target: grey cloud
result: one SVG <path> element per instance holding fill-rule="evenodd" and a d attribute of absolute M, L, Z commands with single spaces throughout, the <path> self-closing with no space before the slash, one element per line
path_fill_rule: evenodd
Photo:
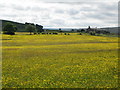
<path fill-rule="evenodd" d="M 65 11 L 61 9 L 54 10 L 56 11 L 54 12 L 58 13 L 62 14 L 66 12 Z"/>
<path fill-rule="evenodd" d="M 90 22 L 86 22 L 82 23 L 77 23 L 77 26 L 82 27 L 86 27 L 86 29 L 89 25 L 90 26 L 94 28 L 97 27 L 101 27 L 102 25 L 100 23 Z"/>
<path fill-rule="evenodd" d="M 31 9 L 33 11 L 39 11 L 37 12 L 41 11 L 45 11 L 49 9 L 38 6 L 32 6 Z"/>
<path fill-rule="evenodd" d="M 101 9 L 108 10 L 117 10 L 118 8 L 118 3 L 117 2 L 113 2 L 111 3 L 102 3 L 98 5 L 100 6 L 97 6 Z"/>
<path fill-rule="evenodd" d="M 65 21 L 60 19 L 53 19 L 55 20 L 51 20 L 51 24 L 52 23 L 56 26 L 64 26 L 65 25 Z"/>
<path fill-rule="evenodd" d="M 87 10 L 84 8 L 80 9 L 85 13 L 83 13 L 84 17 L 94 19 L 101 20 L 99 21 L 106 20 L 114 20 L 112 21 L 116 20 L 118 14 L 116 10 L 117 8 L 115 5 L 118 3 L 109 4 L 111 3 L 103 3 L 105 4 L 101 3 L 99 3 L 94 5 L 95 6 L 96 5 L 96 8 L 94 8 L 92 7 L 87 9 Z"/>
<path fill-rule="evenodd" d="M 66 12 L 70 15 L 75 15 L 79 13 L 79 11 L 75 9 L 71 9 Z"/>
<path fill-rule="evenodd" d="M 111 18 L 112 19 L 117 17 L 117 14 L 115 13 L 103 12 L 105 13 L 99 12 L 95 13 L 86 14 L 84 15 L 88 18 L 100 19 L 98 20 L 106 19 L 110 19 Z"/>
<path fill-rule="evenodd" d="M 72 16 L 71 18 L 75 20 L 78 20 L 83 19 L 81 17 L 77 16 Z"/>
<path fill-rule="evenodd" d="M 16 9 L 14 10 L 19 10 L 23 11 L 24 10 L 25 11 L 30 9 L 31 8 L 27 6 L 15 5 L 16 4 L 11 4 L 11 8 Z"/>

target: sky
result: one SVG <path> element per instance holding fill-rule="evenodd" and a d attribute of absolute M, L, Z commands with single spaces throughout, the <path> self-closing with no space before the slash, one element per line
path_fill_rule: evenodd
<path fill-rule="evenodd" d="M 59 28 L 68 27 L 74 27 L 79 28 L 91 26 L 92 27 L 114 27 L 118 26 L 118 1 L 120 0 L 88 0 L 65 0 L 26 0 L 1 0 L 0 3 L 0 19 L 7 20 L 9 20 L 23 23 L 28 22 L 42 25 L 45 27 L 55 27 Z"/>

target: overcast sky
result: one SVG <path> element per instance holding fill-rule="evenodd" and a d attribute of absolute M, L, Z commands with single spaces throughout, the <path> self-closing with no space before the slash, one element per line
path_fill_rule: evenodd
<path fill-rule="evenodd" d="M 40 24 L 44 26 L 45 27 L 85 27 L 89 26 L 96 27 L 111 27 L 118 26 L 118 0 L 96 0 L 96 2 L 93 0 L 89 1 L 81 0 L 64 0 L 64 2 L 63 2 L 60 0 L 1 0 L 0 3 L 0 19 L 10 20 L 24 23 L 27 22 L 35 23 L 36 24 Z"/>

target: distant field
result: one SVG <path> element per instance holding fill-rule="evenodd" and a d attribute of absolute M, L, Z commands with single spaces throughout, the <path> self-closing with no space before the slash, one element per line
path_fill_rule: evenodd
<path fill-rule="evenodd" d="M 3 88 L 117 88 L 118 86 L 118 74 L 117 76 L 118 70 L 118 38 L 116 37 L 104 37 L 100 36 L 78 35 L 74 34 L 70 35 L 20 35 L 18 32 L 18 35 L 12 35 L 14 36 L 7 35 L 3 35 L 2 42 L 3 42 L 3 46 L 2 48 L 3 52 L 2 69 L 2 80 Z"/>

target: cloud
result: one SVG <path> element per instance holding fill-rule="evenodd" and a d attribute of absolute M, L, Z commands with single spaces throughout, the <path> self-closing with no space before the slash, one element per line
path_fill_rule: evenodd
<path fill-rule="evenodd" d="M 1 13 L 0 15 L 1 19 L 6 19 L 20 22 L 24 23 L 26 22 L 30 22 L 34 23 L 41 24 L 45 27 L 85 27 L 90 25 L 94 27 L 114 26 L 118 26 L 117 25 L 118 18 L 117 20 L 118 14 L 118 4 L 117 0 L 113 2 L 112 0 L 109 0 L 109 2 L 106 0 L 95 2 L 97 1 L 91 2 L 85 1 L 75 0 L 73 3 L 73 0 L 67 1 L 69 0 L 64 0 L 64 2 L 60 2 L 60 0 L 54 1 L 56 0 L 54 0 L 50 2 L 41 0 L 42 1 L 36 0 L 31 0 L 33 1 L 26 0 L 22 0 L 18 2 L 17 0 L 2 0 L 0 4 L 0 9 Z"/>

